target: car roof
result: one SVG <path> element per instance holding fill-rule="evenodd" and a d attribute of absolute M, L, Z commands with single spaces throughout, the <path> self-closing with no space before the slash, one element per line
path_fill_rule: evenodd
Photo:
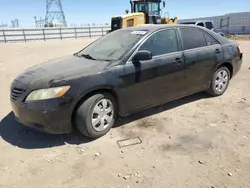
<path fill-rule="evenodd" d="M 201 22 L 214 22 L 210 20 L 187 20 L 185 21 L 181 21 L 178 23 L 188 23 L 192 22 L 196 23 Z"/>
<path fill-rule="evenodd" d="M 144 25 L 140 25 L 132 27 L 129 27 L 121 29 L 122 30 L 134 31 L 139 30 L 147 30 L 149 34 L 161 29 L 168 28 L 198 28 L 208 33 L 214 37 L 214 38 L 220 42 L 220 44 L 224 44 L 229 43 L 229 39 L 228 41 L 225 37 L 223 37 L 213 31 L 210 30 L 204 27 L 194 25 L 176 24 L 146 24 Z"/>
<path fill-rule="evenodd" d="M 123 28 L 123 30 L 148 30 L 149 32 L 153 32 L 159 30 L 159 29 L 168 28 L 183 27 L 196 27 L 198 26 L 191 25 L 175 24 L 147 24 L 143 25 L 140 25 L 132 27 Z"/>

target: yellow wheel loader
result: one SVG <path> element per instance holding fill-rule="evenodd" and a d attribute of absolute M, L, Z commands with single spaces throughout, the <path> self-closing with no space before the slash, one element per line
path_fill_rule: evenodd
<path fill-rule="evenodd" d="M 150 24 L 177 24 L 177 22 L 178 18 L 176 17 L 172 19 L 169 18 L 164 16 L 163 18 L 161 15 L 162 12 L 161 3 L 163 3 L 163 7 L 165 7 L 165 1 L 159 0 L 130 0 L 131 8 L 131 14 L 127 9 L 125 15 L 113 17 L 111 20 L 111 30 L 110 30 L 106 32 L 111 32 L 122 28 L 131 27 L 139 25 Z"/>

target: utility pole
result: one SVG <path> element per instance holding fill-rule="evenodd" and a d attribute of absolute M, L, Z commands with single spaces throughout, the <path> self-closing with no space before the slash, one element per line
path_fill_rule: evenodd
<path fill-rule="evenodd" d="M 20 20 L 16 19 L 14 20 L 17 28 L 19 27 L 19 21 Z"/>
<path fill-rule="evenodd" d="M 19 20 L 17 19 L 13 19 L 15 20 L 11 20 L 11 26 L 14 28 L 18 28 L 19 26 Z"/>
<path fill-rule="evenodd" d="M 52 22 L 55 20 L 56 20 L 65 27 L 67 27 L 67 24 L 64 12 L 62 6 L 61 0 L 46 0 L 46 9 L 45 24 L 48 26 L 54 23 Z"/>

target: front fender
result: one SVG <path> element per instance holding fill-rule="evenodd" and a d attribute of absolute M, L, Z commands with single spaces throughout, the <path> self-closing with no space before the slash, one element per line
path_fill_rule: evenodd
<path fill-rule="evenodd" d="M 103 85 L 101 86 L 96 86 L 88 89 L 83 92 L 80 92 L 75 98 L 72 103 L 70 108 L 71 114 L 71 115 L 73 114 L 75 109 L 78 105 L 79 104 L 85 100 L 89 97 L 97 93 L 106 92 L 111 93 L 109 94 L 115 95 L 113 96 L 117 99 L 118 105 L 119 107 L 120 105 L 118 104 L 121 104 L 119 91 L 113 86 L 109 85 Z M 118 111 L 119 113 L 119 108 Z"/>

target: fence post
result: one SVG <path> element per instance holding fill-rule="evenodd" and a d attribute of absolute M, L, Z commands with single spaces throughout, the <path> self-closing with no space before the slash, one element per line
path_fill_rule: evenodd
<path fill-rule="evenodd" d="M 75 37 L 77 40 L 77 31 L 75 26 Z"/>
<path fill-rule="evenodd" d="M 26 43 L 26 38 L 25 31 L 23 28 L 23 32 L 24 40 Z"/>
<path fill-rule="evenodd" d="M 5 32 L 6 31 L 2 30 L 3 31 L 3 35 L 5 43 L 7 43 Z"/>
<path fill-rule="evenodd" d="M 104 36 L 104 29 L 103 31 L 104 28 L 102 26 L 102 36 Z"/>
<path fill-rule="evenodd" d="M 46 41 L 45 30 L 43 27 L 43 35 L 44 41 Z"/>
<path fill-rule="evenodd" d="M 62 41 L 62 30 L 60 26 L 60 37 Z"/>
<path fill-rule="evenodd" d="M 89 27 L 89 36 L 91 39 L 91 27 Z"/>

